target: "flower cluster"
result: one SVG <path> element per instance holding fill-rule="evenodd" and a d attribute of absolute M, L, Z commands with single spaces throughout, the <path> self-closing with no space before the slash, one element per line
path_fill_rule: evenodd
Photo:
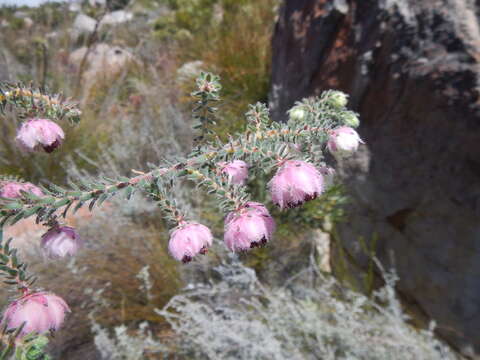
<path fill-rule="evenodd" d="M 0 228 L 0 270 L 5 273 L 8 279 L 6 283 L 16 286 L 21 292 L 21 296 L 10 303 L 3 314 L 2 322 L 4 331 L 13 332 L 15 337 L 24 338 L 23 343 L 31 343 L 30 334 L 36 334 L 39 340 L 39 345 L 43 341 L 39 335 L 58 330 L 63 324 L 66 313 L 70 312 L 70 308 L 63 299 L 56 295 L 45 291 L 34 291 L 30 288 L 34 281 L 26 276 L 26 264 L 20 264 L 16 256 L 16 250 L 9 249 L 9 243 L 2 245 L 2 224 Z M 16 141 L 21 149 L 30 152 L 42 152 L 51 153 L 63 143 L 65 136 L 63 129 L 55 122 L 49 119 L 41 118 L 29 118 L 21 124 L 17 132 Z M 50 228 L 41 238 L 40 246 L 45 255 L 50 258 L 60 258 L 74 255 L 84 243 L 73 228 L 66 226 L 60 226 L 55 219 L 46 217 L 45 222 Z M 2 179 L 0 183 L 0 197 L 8 201 L 24 201 L 28 203 L 36 200 L 41 201 L 47 198 L 47 193 L 39 187 L 28 182 L 16 180 Z M 15 92 L 5 92 L 2 101 L 7 101 L 11 97 L 22 100 L 26 96 L 39 97 L 41 101 L 47 101 L 46 106 L 53 107 L 57 106 L 56 113 L 62 113 L 61 102 L 56 102 L 49 97 L 22 89 Z M 5 354 L 11 350 L 11 344 L 16 344 L 16 340 L 11 340 L 3 351 Z M 17 211 L 18 202 L 9 203 L 13 211 Z M 70 108 L 74 105 L 69 104 L 64 110 L 72 111 L 79 114 L 80 112 Z M 34 339 L 33 344 L 38 343 Z M 51 100 L 52 104 L 47 102 Z"/>
<path fill-rule="evenodd" d="M 199 134 L 195 139 L 195 147 L 188 156 L 154 169 L 147 173 L 135 171 L 137 175 L 131 178 L 124 177 L 117 179 L 103 178 L 97 181 L 83 181 L 69 190 L 53 185 L 41 189 L 27 182 L 0 180 L 0 227 L 33 216 L 49 230 L 41 236 L 41 249 L 47 258 L 56 259 L 74 255 L 85 244 L 74 228 L 60 224 L 60 216 L 65 217 L 70 208 L 77 210 L 88 203 L 90 209 L 119 193 L 124 193 L 128 200 L 135 191 L 141 191 L 156 202 L 168 220 L 174 223 L 168 245 L 169 253 L 177 260 L 187 264 L 200 254 L 205 255 L 213 243 L 214 237 L 209 227 L 188 219 L 177 207 L 170 185 L 181 179 L 192 181 L 217 197 L 221 210 L 225 214 L 223 239 L 226 247 L 232 252 L 242 252 L 263 246 L 273 239 L 276 224 L 265 204 L 253 201 L 247 191 L 248 172 L 260 170 L 272 175 L 268 187 L 272 203 L 283 210 L 300 206 L 306 202 L 321 197 L 336 171 L 326 165 L 322 151 L 326 148 L 338 160 L 356 151 L 363 142 L 354 128 L 359 125 L 357 114 L 345 109 L 348 99 L 346 95 L 337 91 L 326 92 L 321 98 L 307 99 L 297 104 L 289 111 L 290 121 L 286 124 L 270 123 L 268 108 L 262 104 L 253 105 L 247 113 L 247 130 L 223 143 L 215 135 L 211 127 L 215 122 L 216 107 L 209 105 L 218 101 L 221 87 L 216 76 L 203 73 L 197 83 L 199 90 L 193 93 L 196 99 L 194 117 Z M 21 297 L 13 301 L 4 313 L 3 322 L 7 329 L 16 329 L 21 336 L 34 332 L 40 334 L 57 329 L 62 325 L 66 313 L 70 311 L 66 303 L 56 295 L 43 291 L 33 291 L 22 267 L 8 248 L 4 254 L 0 253 L 0 272 L 6 273 L 10 282 L 22 292 Z M 27 151 L 50 153 L 59 148 L 65 139 L 65 133 L 55 121 L 59 119 L 29 118 L 19 127 L 16 138 L 18 145 Z"/>

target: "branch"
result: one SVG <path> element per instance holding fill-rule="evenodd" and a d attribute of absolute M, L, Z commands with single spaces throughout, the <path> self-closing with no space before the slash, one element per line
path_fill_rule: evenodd
<path fill-rule="evenodd" d="M 8 104 L 23 111 L 23 117 L 37 117 L 41 115 L 53 120 L 60 120 L 64 119 L 69 121 L 73 124 L 77 124 L 80 120 L 81 111 L 78 109 L 77 104 L 68 99 L 64 99 L 61 95 L 49 95 L 40 90 L 27 87 L 21 84 L 10 84 L 0 83 L 0 114 L 4 114 Z"/>
<path fill-rule="evenodd" d="M 106 200 L 122 192 L 128 200 L 136 190 L 143 190 L 150 194 L 148 186 L 155 182 L 164 175 L 174 173 L 179 177 L 190 175 L 190 179 L 203 184 L 207 183 L 211 191 L 220 194 L 220 198 L 228 202 L 220 204 L 222 209 L 236 208 L 244 199 L 244 193 L 236 193 L 202 172 L 196 171 L 208 164 L 213 169 L 219 162 L 241 159 L 251 164 L 260 164 L 263 169 L 269 170 L 278 164 L 280 160 L 291 157 L 289 145 L 300 142 L 311 143 L 324 143 L 328 137 L 329 131 L 342 122 L 342 112 L 330 105 L 331 99 L 324 94 L 321 98 L 308 99 L 296 105 L 305 107 L 306 115 L 302 122 L 290 122 L 286 124 L 274 123 L 267 124 L 268 109 L 258 104 L 252 107 L 248 115 L 255 124 L 255 132 L 250 131 L 237 135 L 235 139 L 231 137 L 227 143 L 223 143 L 219 139 L 196 149 L 186 158 L 169 165 L 159 167 L 149 172 L 131 178 L 125 177 L 118 179 L 103 178 L 91 183 L 71 184 L 73 189 L 68 190 L 52 184 L 49 189 L 43 188 L 45 196 L 40 197 L 30 193 L 24 193 L 21 199 L 0 199 L 0 226 L 11 224 L 35 215 L 38 222 L 48 221 L 61 210 L 64 218 L 73 207 L 74 213 L 87 203 L 91 211 L 95 205 L 100 205 Z M 217 88 L 201 83 L 203 90 L 216 92 Z M 327 94 L 335 94 L 335 92 L 327 92 Z"/>
<path fill-rule="evenodd" d="M 3 232 L 0 227 L 0 271 L 7 280 L 4 281 L 7 285 L 16 286 L 18 291 L 19 291 L 23 294 L 27 292 L 36 279 L 31 275 L 29 276 L 26 271 L 27 265 L 24 263 L 20 263 L 17 257 L 17 249 L 12 249 L 10 246 L 12 239 L 8 239 L 3 245 Z"/>

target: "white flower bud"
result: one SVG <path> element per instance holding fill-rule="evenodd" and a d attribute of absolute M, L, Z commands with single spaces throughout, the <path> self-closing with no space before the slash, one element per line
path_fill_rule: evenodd
<path fill-rule="evenodd" d="M 355 130 L 349 127 L 341 127 L 331 131 L 327 145 L 330 152 L 336 157 L 344 157 L 349 155 L 358 150 L 359 144 L 364 143 Z"/>
<path fill-rule="evenodd" d="M 342 116 L 343 124 L 349 127 L 356 128 L 360 125 L 360 121 L 356 114 L 353 112 L 347 112 Z"/>
<path fill-rule="evenodd" d="M 291 121 L 297 122 L 301 122 L 305 120 L 307 113 L 304 109 L 298 106 L 294 106 L 293 108 L 288 111 L 289 116 Z"/>
<path fill-rule="evenodd" d="M 346 106 L 348 102 L 348 95 L 340 91 L 332 91 L 330 95 L 329 96 L 329 103 L 334 107 L 338 108 L 342 108 Z"/>

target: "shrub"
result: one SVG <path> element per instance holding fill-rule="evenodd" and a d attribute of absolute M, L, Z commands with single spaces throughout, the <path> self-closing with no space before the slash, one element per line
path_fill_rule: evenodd
<path fill-rule="evenodd" d="M 295 107 L 304 109 L 304 118 L 295 117 L 286 125 L 270 123 L 268 108 L 261 104 L 252 105 L 247 115 L 247 130 L 223 144 L 211 127 L 215 124 L 216 103 L 219 99 L 219 77 L 204 72 L 197 80 L 198 90 L 192 94 L 195 99 L 193 128 L 197 131 L 192 152 L 186 158 L 177 156 L 160 167 L 153 165 L 150 172 L 136 172 L 137 176 L 113 178 L 103 176 L 98 180 L 80 176 L 75 182 L 70 182 L 71 190 L 55 185 L 45 187 L 35 194 L 26 187 L 2 198 L 0 210 L 1 225 L 14 224 L 20 220 L 36 216 L 36 221 L 50 228 L 47 234 L 55 232 L 55 239 L 61 239 L 50 247 L 63 247 L 64 242 L 56 229 L 68 229 L 69 242 L 78 236 L 72 227 L 60 227 L 62 220 L 71 210 L 76 211 L 88 203 L 90 210 L 122 192 L 128 200 L 139 193 L 154 201 L 163 212 L 166 220 L 173 225 L 169 248 L 177 259 L 187 263 L 206 251 L 212 244 L 212 236 L 208 228 L 193 221 L 180 203 L 181 197 L 175 196 L 176 188 L 188 181 L 208 190 L 218 201 L 219 208 L 225 215 L 225 243 L 231 251 L 244 251 L 265 245 L 272 237 L 276 227 L 274 220 L 263 204 L 252 201 L 243 182 L 237 184 L 223 171 L 225 163 L 241 159 L 257 172 L 268 174 L 275 168 L 278 174 L 269 184 L 269 191 L 280 207 L 296 207 L 321 195 L 327 185 L 326 174 L 333 173 L 324 165 L 321 147 L 326 141 L 335 142 L 333 129 L 345 123 L 347 111 L 336 101 L 346 95 L 333 91 L 326 93 L 319 99 L 307 99 Z M 51 127 L 51 121 L 69 120 L 73 125 L 79 122 L 80 113 L 73 104 L 26 87 L 6 86 L 1 92 L 2 110 L 17 109 L 19 118 L 48 117 L 48 121 L 31 121 L 21 128 L 20 136 L 33 152 L 48 152 L 55 147 L 63 148 L 59 142 L 60 131 L 57 125 Z M 28 326 L 42 335 L 49 327 L 49 316 L 36 323 L 28 311 L 30 299 L 44 299 L 44 292 L 32 291 L 32 280 L 27 274 L 25 264 L 18 261 L 15 250 L 11 250 L 7 244 L 3 249 L 4 271 L 11 285 L 20 290 L 21 295 L 10 307 L 25 308 L 25 320 Z M 7 330 L 14 332 L 13 339 L 22 338 L 22 326 L 13 325 L 8 311 L 4 320 Z M 69 251 L 48 247 L 49 254 L 68 255 Z M 355 131 L 351 129 L 352 137 L 349 141 L 361 141 Z M 3 179 L 2 188 L 11 184 L 11 180 Z M 8 340 L 6 352 L 16 343 Z M 60 327 L 62 321 L 56 321 L 54 328 Z M 300 168 L 292 173 L 291 166 Z M 116 264 L 108 262 L 109 269 Z"/>
<path fill-rule="evenodd" d="M 370 298 L 343 288 L 332 278 L 319 272 L 314 265 L 285 281 L 285 285 L 279 288 L 271 288 L 260 283 L 253 271 L 233 258 L 215 269 L 218 279 L 213 283 L 199 283 L 191 286 L 181 294 L 172 298 L 163 310 L 157 312 L 168 320 L 178 337 L 173 352 L 190 358 L 207 359 L 349 359 L 381 360 L 454 359 L 458 357 L 434 337 L 433 326 L 427 330 L 416 330 L 407 324 L 408 319 L 395 295 L 394 285 L 397 279 L 394 272 L 383 272 L 386 285 Z"/>

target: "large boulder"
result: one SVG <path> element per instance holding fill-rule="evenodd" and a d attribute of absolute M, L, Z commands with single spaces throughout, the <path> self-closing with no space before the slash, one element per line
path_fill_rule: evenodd
<path fill-rule="evenodd" d="M 104 43 L 98 43 L 90 49 L 84 47 L 77 49 L 70 54 L 69 63 L 76 68 L 80 67 L 82 62 L 86 61 L 87 72 L 85 76 L 87 81 L 93 81 L 100 76 L 109 78 L 113 77 L 123 70 L 128 64 L 134 61 L 134 57 L 131 52 L 118 46 L 114 46 Z"/>
<path fill-rule="evenodd" d="M 133 13 L 123 10 L 115 10 L 117 11 L 108 12 L 103 15 L 99 20 L 98 29 L 97 28 L 97 20 L 91 17 L 80 12 L 75 17 L 72 27 L 72 35 L 74 39 L 75 39 L 82 35 L 89 35 L 93 33 L 96 29 L 98 30 L 103 29 L 107 26 L 118 26 L 130 21 L 133 19 Z M 72 3 L 71 6 L 75 4 L 76 3 Z"/>
<path fill-rule="evenodd" d="M 117 10 L 105 14 L 101 20 L 100 22 L 100 26 L 108 25 L 113 26 L 120 25 L 133 19 L 133 13 L 123 10 Z"/>
<path fill-rule="evenodd" d="M 104 43 L 98 43 L 90 48 L 84 47 L 77 49 L 70 54 L 68 60 L 71 70 L 75 73 L 82 72 L 81 77 L 83 92 L 82 99 L 87 100 L 91 87 L 93 86 L 112 82 L 120 75 L 129 69 L 129 66 L 139 63 L 138 59 L 128 50 L 118 46 L 114 46 Z"/>
<path fill-rule="evenodd" d="M 349 222 L 338 226 L 339 241 L 351 260 L 358 266 L 367 268 L 370 261 L 361 242 L 366 241 L 383 263 L 389 266 L 393 257 L 400 279 L 397 289 L 419 313 L 437 321 L 439 334 L 466 355 L 480 360 L 480 200 L 480 120 L 479 91 L 480 28 L 479 23 L 480 5 L 473 0 L 286 0 L 281 10 L 273 41 L 273 60 L 271 102 L 274 117 L 280 121 L 285 119 L 285 112 L 295 101 L 331 88 L 343 90 L 351 95 L 350 106 L 361 114 L 362 123 L 359 131 L 367 144 L 354 158 L 341 164 L 341 174 L 349 185 L 352 197 Z"/>
<path fill-rule="evenodd" d="M 87 35 L 91 34 L 95 29 L 97 25 L 97 21 L 93 18 L 89 16 L 82 13 L 78 13 L 73 23 L 73 35 L 76 37 L 86 34 Z"/>

